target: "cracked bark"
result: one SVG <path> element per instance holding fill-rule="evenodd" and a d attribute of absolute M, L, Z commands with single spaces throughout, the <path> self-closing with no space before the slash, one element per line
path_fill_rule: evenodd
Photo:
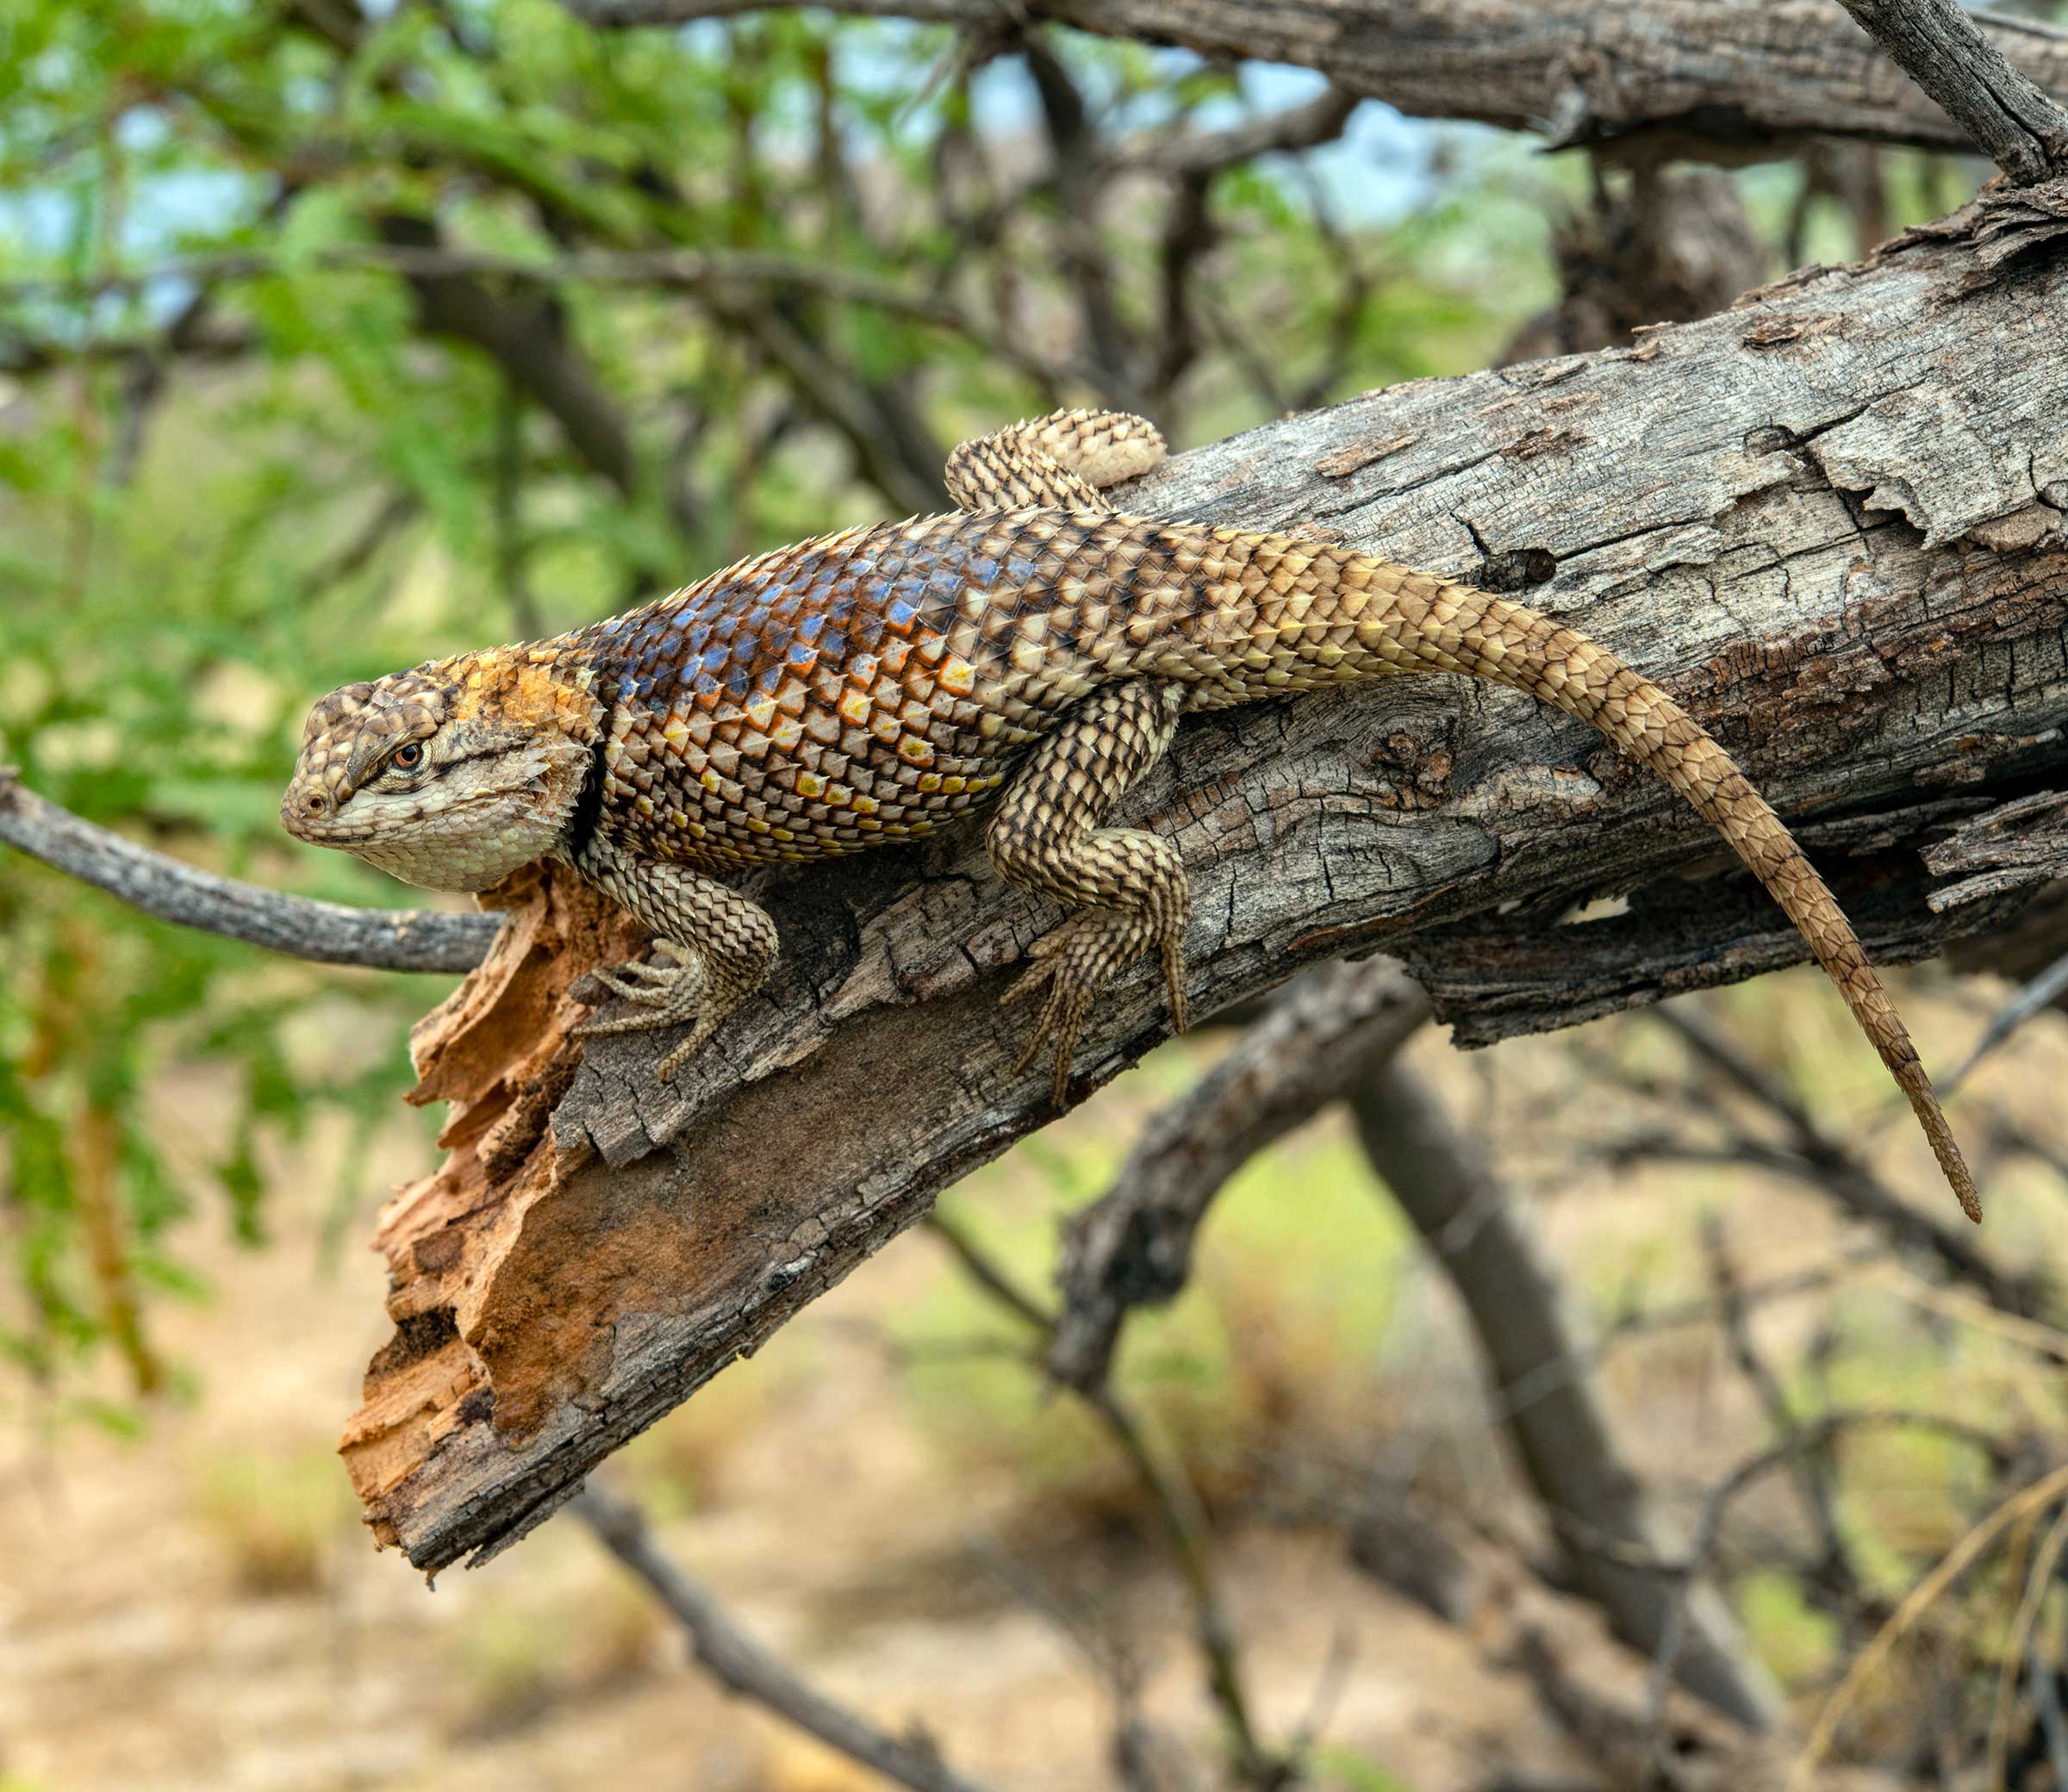
<path fill-rule="evenodd" d="M 1967 137 L 1829 0 L 1654 0 L 1604 7 L 1596 0 L 1031 0 L 1001 8 L 999 0 L 830 0 L 837 13 L 900 16 L 983 30 L 1006 16 L 1021 23 L 1050 21 L 1114 37 L 1182 45 L 1208 57 L 1253 58 L 1322 70 L 1350 92 L 1382 100 L 1409 115 L 1470 119 L 1551 135 L 1562 144 L 1615 142 L 1650 159 L 1680 155 L 1730 160 L 1778 152 L 1786 139 L 1835 135 L 1953 151 L 1968 147 Z M 2034 21 L 1984 15 L 1976 23 L 2023 77 L 2057 96 L 2068 94 L 2068 34 Z M 624 27 L 736 15 L 764 9 L 769 0 L 564 0 L 572 12 L 601 27 Z"/>
<path fill-rule="evenodd" d="M 1848 269 L 1805 270 L 1716 317 L 1646 334 L 1640 346 L 1393 389 L 1189 453 L 1122 498 L 1136 508 L 1268 526 L 1318 526 L 1412 563 L 1527 593 L 1666 683 L 1729 747 L 1797 828 L 1884 963 L 2005 929 L 2067 862 L 2023 848 L 2015 878 L 1996 877 L 2009 806 L 2068 772 L 2068 187 L 2059 183 L 1986 199 Z M 665 1035 L 569 1043 L 570 986 L 587 967 L 632 944 L 625 922 L 566 880 L 527 880 L 490 960 L 418 1034 L 422 1098 L 452 1101 L 445 1167 L 396 1199 L 382 1224 L 398 1334 L 376 1361 L 344 1449 L 377 1533 L 427 1569 L 501 1549 L 570 1496 L 589 1468 L 921 1216 L 936 1191 L 1046 1120 L 1045 1068 L 1010 1079 L 1021 1018 L 995 1007 L 1013 965 L 1056 912 L 989 877 L 975 827 L 908 852 L 871 854 L 768 883 L 786 950 L 772 981 L 674 1086 L 651 1080 Z M 1190 996 L 1199 1015 L 1251 996 L 1314 960 L 1381 947 L 1410 964 L 1467 1043 L 1560 1024 L 1800 960 L 1801 942 L 1697 820 L 1589 731 L 1511 693 L 1427 679 L 1194 719 L 1125 812 L 1178 841 L 1195 883 Z M 1101 1006 L 1078 1070 L 1096 1086 L 1165 1036 L 1156 980 L 1138 970 Z M 1620 893 L 1627 912 L 1563 925 L 1573 903 Z M 1935 909 L 1925 847 L 1966 887 Z M 1944 1063 L 1963 1042 L 1926 1039 L 1927 1057 Z"/>

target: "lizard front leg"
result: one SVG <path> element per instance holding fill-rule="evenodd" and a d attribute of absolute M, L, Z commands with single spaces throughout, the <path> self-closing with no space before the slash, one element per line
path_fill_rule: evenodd
<path fill-rule="evenodd" d="M 657 1076 L 666 1081 L 704 1045 L 724 1021 L 764 981 L 779 949 L 776 924 L 765 911 L 737 891 L 680 864 L 642 858 L 598 841 L 576 863 L 582 875 L 653 930 L 659 962 L 632 961 L 594 973 L 600 983 L 634 1006 L 632 1012 L 587 1020 L 574 1030 L 577 1036 L 595 1036 L 688 1024 L 691 1031 L 657 1065 Z"/>
<path fill-rule="evenodd" d="M 1162 756 L 1174 732 L 1180 693 L 1170 685 L 1143 681 L 1111 687 L 1088 696 L 1039 742 L 1006 790 L 989 830 L 987 845 L 993 865 L 1006 880 L 1051 894 L 1074 911 L 1067 920 L 1033 948 L 1034 964 L 1002 999 L 1011 1004 L 1046 991 L 1033 1032 L 1014 1070 L 1023 1070 L 1047 1041 L 1054 1038 L 1053 1098 L 1059 1107 L 1065 1101 L 1070 1063 L 1083 1021 L 1093 1002 L 1117 973 L 1148 949 L 1159 951 L 1175 1028 L 1184 1030 L 1183 935 L 1189 912 L 1189 887 L 1180 856 L 1170 843 L 1145 831 L 1104 828 L 1101 824 L 1124 791 Z"/>

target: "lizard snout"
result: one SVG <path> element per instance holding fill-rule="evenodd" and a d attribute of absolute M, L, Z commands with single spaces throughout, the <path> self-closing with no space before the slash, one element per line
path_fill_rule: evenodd
<path fill-rule="evenodd" d="M 299 838 L 312 839 L 334 815 L 336 806 L 327 791 L 299 779 L 290 784 L 281 802 L 281 820 L 287 831 Z"/>

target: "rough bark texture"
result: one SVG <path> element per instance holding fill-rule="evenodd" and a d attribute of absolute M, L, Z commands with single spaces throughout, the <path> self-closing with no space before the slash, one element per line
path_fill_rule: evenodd
<path fill-rule="evenodd" d="M 1828 134 L 1954 151 L 1967 146 L 1961 130 L 1830 0 L 831 0 L 834 10 L 992 28 L 1005 21 L 1052 21 L 1117 37 L 1181 45 L 1207 55 L 1290 63 L 1324 71 L 1349 91 L 1381 99 L 1410 115 L 1468 119 L 1549 134 L 1561 143 L 1623 141 L 1633 152 L 1738 158 L 1774 152 L 1777 140 Z M 1988 16 L 1978 22 L 2019 73 L 2055 96 L 2068 95 L 2068 34 L 2028 20 Z M 763 8 L 769 0 L 566 0 L 573 12 L 601 26 L 627 26 L 735 15 Z"/>
<path fill-rule="evenodd" d="M 1322 527 L 1411 563 L 1513 591 L 1584 627 L 1674 690 L 1797 824 L 1878 958 L 1897 961 L 2008 924 L 2059 858 L 1935 912 L 1921 846 L 1963 868 L 2000 862 L 2005 809 L 2067 769 L 2068 189 L 2059 184 L 1990 198 L 1849 270 L 1807 270 L 1718 317 L 1648 335 L 1639 347 L 1397 388 L 1190 453 L 1122 498 L 1132 507 L 1257 526 Z M 786 947 L 776 976 L 673 1086 L 652 1082 L 665 1036 L 567 1043 L 568 986 L 620 925 L 564 879 L 533 887 L 488 963 L 422 1030 L 423 1096 L 454 1101 L 445 1167 L 399 1199 L 383 1223 L 399 1334 L 374 1365 L 346 1449 L 377 1532 L 427 1568 L 503 1546 L 572 1492 L 587 1470 L 921 1215 L 934 1192 L 1046 1120 L 1046 1069 L 1009 1077 L 1023 1020 L 995 1007 L 1012 967 L 1056 915 L 988 875 L 974 828 L 907 853 L 881 852 L 768 884 Z M 1194 880 L 1190 998 L 1204 1016 L 1324 957 L 1380 947 L 1408 961 L 1467 1040 L 1556 1025 L 1799 960 L 1802 943 L 1692 816 L 1585 731 L 1509 692 L 1407 680 L 1193 721 L 1126 809 L 1177 840 Z M 1079 1070 L 1096 1085 L 1164 1036 L 1156 980 L 1138 970 L 1099 1010 Z M 1628 912 L 1566 925 L 1574 903 L 1621 892 Z"/>
<path fill-rule="evenodd" d="M 2015 69 L 1969 12 L 1952 0 L 1841 0 L 1847 10 L 2013 183 L 2025 185 L 2068 174 L 2068 114 L 2034 83 Z"/>

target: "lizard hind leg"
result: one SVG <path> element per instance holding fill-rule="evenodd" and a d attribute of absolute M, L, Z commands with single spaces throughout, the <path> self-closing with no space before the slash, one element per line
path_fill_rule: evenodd
<path fill-rule="evenodd" d="M 943 478 L 957 507 L 968 511 L 1036 507 L 1076 510 L 1108 510 L 1102 489 L 1143 475 L 1161 463 L 1167 451 L 1163 437 L 1151 422 L 1128 413 L 1069 409 L 1015 425 L 962 443 L 949 456 Z"/>
<path fill-rule="evenodd" d="M 1143 681 L 1110 687 L 1085 699 L 1038 743 L 1009 785 L 991 824 L 987 843 L 993 865 L 1006 880 L 1055 896 L 1073 912 L 1032 949 L 1031 966 L 1002 999 L 1007 1004 L 1043 997 L 1030 1041 L 1013 1069 L 1016 1075 L 1052 1042 L 1054 1102 L 1064 1105 L 1074 1047 L 1091 1005 L 1116 974 L 1148 949 L 1158 952 L 1176 1029 L 1184 1026 L 1183 935 L 1189 913 L 1189 889 L 1181 857 L 1170 842 L 1146 831 L 1100 825 L 1124 791 L 1162 756 L 1174 730 L 1179 694 L 1174 687 Z"/>

